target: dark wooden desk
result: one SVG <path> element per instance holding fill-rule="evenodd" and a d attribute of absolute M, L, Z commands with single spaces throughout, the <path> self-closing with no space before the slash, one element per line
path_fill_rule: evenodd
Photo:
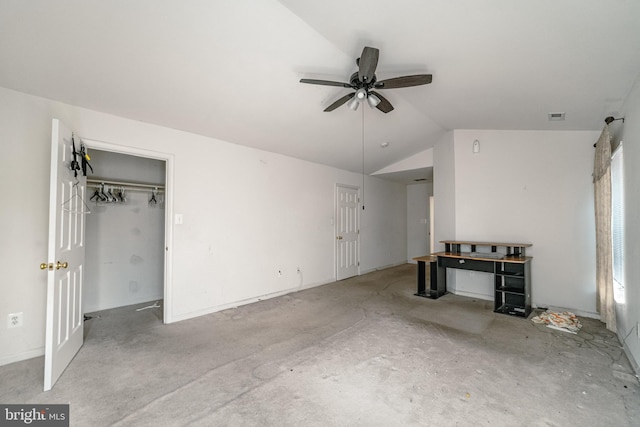
<path fill-rule="evenodd" d="M 414 258 L 418 263 L 417 291 L 415 295 L 434 299 L 438 298 L 446 293 L 446 269 L 451 268 L 485 272 L 494 274 L 494 312 L 527 317 L 531 311 L 531 257 L 524 256 L 525 248 L 532 244 L 453 241 L 442 241 L 445 245 L 446 251 L 420 257 Z M 426 289 L 426 265 L 428 261 L 430 266 L 430 287 Z M 477 247 L 491 247 L 491 252 L 476 252 Z M 506 253 L 497 253 L 497 247 L 506 247 Z M 471 251 L 467 252 L 461 250 L 467 245 Z"/>

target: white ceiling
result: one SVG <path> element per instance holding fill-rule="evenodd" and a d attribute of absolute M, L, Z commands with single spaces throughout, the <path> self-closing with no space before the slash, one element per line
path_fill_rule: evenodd
<path fill-rule="evenodd" d="M 362 171 L 362 134 L 364 118 L 365 169 L 368 174 L 431 147 L 443 133 L 450 129 L 596 130 L 602 127 L 604 116 L 616 115 L 640 71 L 640 3 L 636 0 L 320 0 L 185 0 L 181 1 L 129 0 L 0 0 L 0 86 L 132 119 L 162 125 L 357 172 Z M 343 88 L 300 84 L 300 77 L 345 81 L 356 70 L 355 61 L 365 45 L 379 48 L 378 79 L 418 73 L 433 73 L 432 85 L 383 91 L 396 110 L 388 114 L 366 107 L 354 112 L 344 106 L 328 114 L 321 110 L 349 91 Z M 547 121 L 548 112 L 566 112 L 566 121 Z"/>

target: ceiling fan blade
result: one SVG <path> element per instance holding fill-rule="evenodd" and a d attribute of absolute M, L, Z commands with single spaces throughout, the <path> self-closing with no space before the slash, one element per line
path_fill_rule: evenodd
<path fill-rule="evenodd" d="M 334 110 L 348 101 L 355 96 L 355 93 L 351 93 L 342 97 L 333 103 L 324 110 L 324 112 L 329 112 Z"/>
<path fill-rule="evenodd" d="M 372 80 L 377 66 L 379 54 L 379 50 L 376 48 L 368 47 L 364 47 L 362 54 L 358 61 L 358 65 L 359 69 L 358 74 L 359 80 L 362 82 L 371 82 Z"/>
<path fill-rule="evenodd" d="M 376 106 L 376 108 L 385 113 L 389 113 L 390 111 L 394 110 L 394 108 L 388 100 L 380 94 L 374 91 L 370 91 L 369 93 L 374 95 L 379 98 L 381 102 Z"/>
<path fill-rule="evenodd" d="M 428 84 L 432 82 L 432 74 L 422 74 L 420 75 L 415 75 L 398 77 L 384 80 L 375 83 L 374 87 L 377 89 L 388 89 L 401 88 L 422 85 Z"/>
<path fill-rule="evenodd" d="M 303 83 L 320 85 L 335 86 L 349 88 L 351 88 L 351 85 L 347 83 L 330 81 L 323 80 L 309 79 L 301 79 L 300 82 Z"/>

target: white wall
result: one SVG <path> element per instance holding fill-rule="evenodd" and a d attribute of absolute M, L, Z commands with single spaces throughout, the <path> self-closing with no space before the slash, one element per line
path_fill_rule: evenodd
<path fill-rule="evenodd" d="M 455 239 L 464 240 L 533 243 L 532 247 L 527 249 L 527 255 L 532 255 L 532 302 L 534 306 L 567 308 L 584 315 L 597 316 L 595 306 L 595 249 L 592 175 L 593 145 L 600 132 L 586 131 L 524 131 L 456 130 L 454 134 L 455 156 Z M 458 271 L 455 285 L 457 292 L 483 296 L 493 300 L 491 276 L 472 272 Z M 482 150 L 477 154 L 472 153 L 472 144 L 478 138 Z"/>
<path fill-rule="evenodd" d="M 92 213 L 86 217 L 86 263 L 83 299 L 85 313 L 154 300 L 162 299 L 164 292 L 164 266 L 165 214 L 164 203 L 148 204 L 152 189 L 141 191 L 130 191 L 125 193 L 126 203 L 98 203 L 88 200 L 96 189 L 90 188 L 86 196 Z M 112 181 L 133 182 L 165 185 L 165 161 L 90 149 L 91 164 L 95 172 L 87 176 Z M 157 200 L 162 202 L 164 194 L 158 194 Z"/>
<path fill-rule="evenodd" d="M 0 191 L 5 199 L 0 205 L 0 265 L 4 273 L 0 281 L 0 364 L 41 355 L 44 341 L 44 316 L 46 281 L 47 274 L 39 269 L 39 264 L 47 261 L 48 211 L 49 193 L 48 186 L 50 162 L 48 158 L 50 154 L 51 124 L 51 104 L 43 99 L 28 97 L 0 89 L 0 138 L 3 154 L 0 158 Z M 24 325 L 20 328 L 6 329 L 7 314 L 22 311 Z M 48 125 L 40 123 L 49 120 Z"/>
<path fill-rule="evenodd" d="M 382 174 L 420 169 L 433 166 L 433 148 L 429 148 L 412 156 L 387 166 L 373 173 L 373 175 Z"/>
<path fill-rule="evenodd" d="M 412 258 L 425 255 L 431 252 L 429 237 L 429 197 L 433 195 L 433 182 L 424 182 L 417 184 L 409 184 L 407 187 L 407 262 L 417 264 Z M 391 174 L 395 172 L 420 170 L 433 167 L 433 147 L 383 168 L 373 174 L 374 176 L 380 174 Z"/>
<path fill-rule="evenodd" d="M 3 203 L 0 215 L 0 235 L 3 241 L 0 252 L 5 274 L 0 285 L 0 319 L 6 319 L 8 313 L 24 312 L 24 327 L 9 330 L 0 323 L 0 365 L 43 354 L 46 275 L 37 268 L 46 258 L 51 118 L 58 117 L 81 137 L 172 155 L 174 160 L 174 212 L 184 214 L 184 225 L 173 226 L 172 269 L 171 320 L 181 320 L 271 295 L 335 281 L 334 251 L 335 239 L 333 222 L 335 183 L 361 187 L 361 175 L 188 133 L 120 118 L 0 88 L 0 136 L 5 153 L 0 162 L 3 196 L 12 203 Z M 361 232 L 361 272 L 406 262 L 406 186 L 367 176 Z M 203 200 L 200 192 L 204 185 L 212 197 Z M 296 275 L 296 267 L 301 267 L 302 275 Z M 278 278 L 278 269 L 285 273 Z"/>
<path fill-rule="evenodd" d="M 640 222 L 637 217 L 640 209 L 640 193 L 639 189 L 640 177 L 640 116 L 640 78 L 635 84 L 625 103 L 621 117 L 625 117 L 625 122 L 616 121 L 611 124 L 611 129 L 615 132 L 617 140 L 622 140 L 624 145 L 624 193 L 625 211 L 624 258 L 625 270 L 624 279 L 625 283 L 624 302 L 616 306 L 618 335 L 637 371 L 640 363 L 640 340 L 637 328 L 640 321 L 640 261 Z"/>
<path fill-rule="evenodd" d="M 407 252 L 408 262 L 416 264 L 417 262 L 412 260 L 412 258 L 430 254 L 429 231 L 429 198 L 433 192 L 433 187 L 432 183 L 421 183 L 419 184 L 412 184 L 407 186 Z"/>
<path fill-rule="evenodd" d="M 453 131 L 445 134 L 434 146 L 434 174 L 433 185 L 435 234 L 434 239 L 435 248 L 431 248 L 432 252 L 444 251 L 444 244 L 438 243 L 443 240 L 450 240 L 454 238 L 456 234 L 456 225 L 455 216 L 456 212 L 455 183 L 455 157 L 454 148 Z"/>
<path fill-rule="evenodd" d="M 407 225 L 406 218 L 407 199 L 406 194 L 406 185 L 371 177 L 367 177 L 365 184 L 364 201 L 365 209 L 361 211 L 361 227 L 360 239 L 361 257 L 360 274 L 387 267 L 406 263 L 406 248 L 407 242 L 406 229 Z M 356 186 L 362 186 L 361 175 L 349 174 L 350 178 L 348 184 Z M 333 271 L 330 279 L 324 281 L 330 281 L 335 279 L 335 271 Z M 332 255 L 331 263 L 336 257 Z M 361 183 L 356 183 L 359 178 Z"/>

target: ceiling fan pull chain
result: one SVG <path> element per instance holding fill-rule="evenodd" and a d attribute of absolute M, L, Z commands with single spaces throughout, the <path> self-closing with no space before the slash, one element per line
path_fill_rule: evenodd
<path fill-rule="evenodd" d="M 366 209 L 365 208 L 364 202 L 365 190 L 365 126 L 364 122 L 365 116 L 365 110 L 363 107 L 362 112 L 362 210 Z"/>

